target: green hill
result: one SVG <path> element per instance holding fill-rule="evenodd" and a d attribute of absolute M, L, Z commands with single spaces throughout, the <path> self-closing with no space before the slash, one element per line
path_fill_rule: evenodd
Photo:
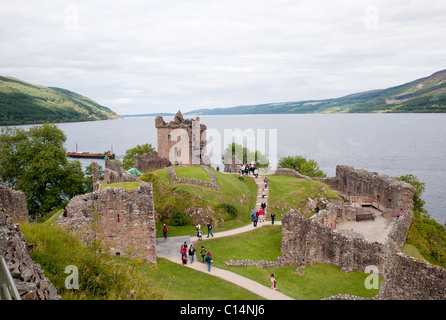
<path fill-rule="evenodd" d="M 364 92 L 333 99 L 319 100 L 312 100 L 293 102 L 273 103 L 258 105 L 244 106 L 240 106 L 228 108 L 202 109 L 189 112 L 184 114 L 211 115 L 252 114 L 288 114 L 311 113 L 423 113 L 446 112 L 446 69 L 435 73 L 428 77 L 423 78 L 398 86 L 385 89 Z"/>
<path fill-rule="evenodd" d="M 40 124 L 46 122 L 64 122 L 87 121 L 116 119 L 121 117 L 108 108 L 100 105 L 94 101 L 71 91 L 59 88 L 41 86 L 32 84 L 10 77 L 6 77 L 0 76 L 0 125 Z"/>

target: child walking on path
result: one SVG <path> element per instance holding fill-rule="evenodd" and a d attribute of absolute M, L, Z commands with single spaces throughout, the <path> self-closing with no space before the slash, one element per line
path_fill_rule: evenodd
<path fill-rule="evenodd" d="M 271 279 L 271 288 L 275 290 L 277 289 L 276 286 L 276 280 L 273 273 L 272 275 L 271 273 L 270 281 Z"/>

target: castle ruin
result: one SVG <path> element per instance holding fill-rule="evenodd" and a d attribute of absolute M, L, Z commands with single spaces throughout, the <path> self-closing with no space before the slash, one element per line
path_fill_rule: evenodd
<path fill-rule="evenodd" d="M 282 218 L 282 234 L 281 251 L 283 255 L 278 261 L 304 266 L 321 263 L 339 266 L 342 271 L 349 272 L 355 270 L 365 272 L 371 267 L 384 278 L 377 299 L 404 299 L 441 300 L 446 298 L 446 269 L 406 255 L 401 252 L 406 240 L 406 235 L 412 222 L 413 208 L 413 188 L 410 184 L 396 180 L 389 176 L 345 166 L 337 166 L 335 178 L 309 178 L 326 183 L 347 200 L 353 197 L 366 197 L 371 199 L 366 208 L 347 201 L 347 205 L 329 204 L 326 210 L 317 217 L 305 218 L 296 210 L 289 211 Z M 359 217 L 370 214 L 374 209 L 371 219 L 379 218 L 387 221 L 376 231 L 382 235 L 378 240 L 369 240 L 366 228 L 364 234 L 352 230 L 343 230 L 343 223 L 354 221 L 352 225 L 374 228 L 375 221 L 364 221 Z M 375 208 L 370 211 L 372 199 L 380 202 L 374 204 Z M 397 212 L 403 208 L 403 215 L 397 218 Z"/>
<path fill-rule="evenodd" d="M 163 117 L 159 116 L 155 118 L 155 126 L 157 129 L 157 139 L 158 153 L 159 157 L 167 159 L 174 165 L 209 165 L 210 162 L 206 152 L 207 139 L 206 134 L 207 127 L 203 124 L 200 124 L 200 118 L 190 119 L 185 119 L 179 110 L 173 120 L 168 123 L 164 121 Z"/>

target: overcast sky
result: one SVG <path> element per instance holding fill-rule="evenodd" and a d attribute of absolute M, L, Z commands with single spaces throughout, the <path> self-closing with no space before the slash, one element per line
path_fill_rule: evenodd
<path fill-rule="evenodd" d="M 297 0 L 143 0 L 109 1 L 13 0 L 0 3 L 0 75 L 11 76 L 36 84 L 65 88 L 88 97 L 120 114 L 127 114 L 186 111 L 197 109 L 339 97 L 347 94 L 399 85 L 431 74 L 446 68 L 446 1 L 374 0 L 301 1 Z"/>

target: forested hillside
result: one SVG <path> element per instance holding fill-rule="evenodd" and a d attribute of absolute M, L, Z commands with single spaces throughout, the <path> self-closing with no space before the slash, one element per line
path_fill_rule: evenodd
<path fill-rule="evenodd" d="M 46 87 L 32 84 L 10 77 L 4 77 L 0 76 L 0 125 L 40 124 L 46 122 L 63 122 L 86 121 L 114 119 L 121 117 L 108 108 L 100 105 L 94 101 L 78 94 L 67 90 L 53 87 Z"/>

